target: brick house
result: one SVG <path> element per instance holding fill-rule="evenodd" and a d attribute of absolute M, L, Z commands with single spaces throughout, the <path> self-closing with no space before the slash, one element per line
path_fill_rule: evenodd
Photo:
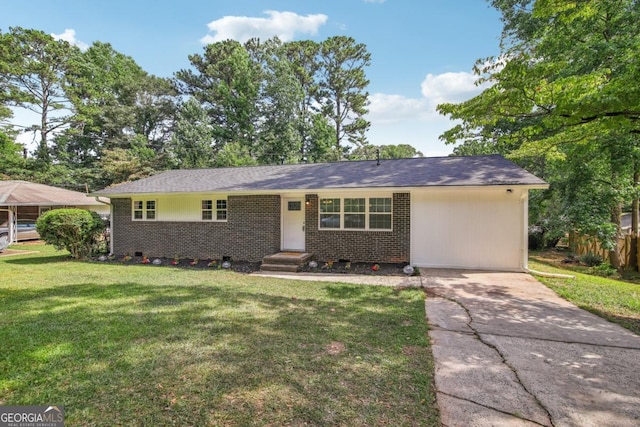
<path fill-rule="evenodd" d="M 152 257 L 227 258 L 240 261 L 259 261 L 268 255 L 283 251 L 307 252 L 319 260 L 339 260 L 404 263 L 425 267 L 521 270 L 527 266 L 527 224 L 528 190 L 548 188 L 546 183 L 502 157 L 494 156 L 426 158 L 264 166 L 167 171 L 148 178 L 111 187 L 91 195 L 111 198 L 112 251 L 115 255 L 144 254 Z"/>

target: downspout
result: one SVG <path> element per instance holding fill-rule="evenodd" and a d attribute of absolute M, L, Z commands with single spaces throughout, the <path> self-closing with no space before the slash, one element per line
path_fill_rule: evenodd
<path fill-rule="evenodd" d="M 539 272 L 541 271 L 532 270 L 528 268 L 527 268 L 523 271 L 525 272 L 534 275 L 551 278 L 559 278 L 574 279 L 575 277 L 574 275 L 555 273 Z"/>

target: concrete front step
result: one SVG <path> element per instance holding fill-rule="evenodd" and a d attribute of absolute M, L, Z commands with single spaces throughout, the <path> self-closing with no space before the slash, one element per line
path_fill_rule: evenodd
<path fill-rule="evenodd" d="M 280 252 L 276 254 L 263 257 L 261 268 L 261 271 L 295 272 L 299 270 L 300 266 L 304 265 L 312 256 L 312 254 L 300 252 Z"/>
<path fill-rule="evenodd" d="M 297 265 L 289 264 L 267 264 L 263 263 L 261 266 L 260 270 L 263 271 L 286 272 L 296 272 L 298 271 L 300 266 L 296 264 Z"/>
<path fill-rule="evenodd" d="M 275 254 L 263 257 L 263 263 L 272 264 L 292 264 L 301 265 L 307 262 L 312 256 L 312 254 L 301 252 L 280 252 Z"/>

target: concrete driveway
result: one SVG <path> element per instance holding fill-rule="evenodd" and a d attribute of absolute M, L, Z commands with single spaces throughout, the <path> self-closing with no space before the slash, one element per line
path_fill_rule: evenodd
<path fill-rule="evenodd" d="M 472 272 L 441 270 L 423 270 L 423 284 L 427 289 L 426 310 L 436 364 L 436 386 L 442 424 L 446 426 L 640 426 L 640 337 L 618 326 L 580 309 L 564 300 L 527 274 Z"/>

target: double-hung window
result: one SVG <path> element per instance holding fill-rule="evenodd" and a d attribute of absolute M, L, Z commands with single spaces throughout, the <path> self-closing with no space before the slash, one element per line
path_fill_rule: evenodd
<path fill-rule="evenodd" d="M 152 221 L 156 220 L 157 205 L 155 200 L 133 200 L 133 212 L 132 214 L 133 220 L 140 221 Z"/>
<path fill-rule="evenodd" d="M 221 221 L 226 221 L 227 219 L 227 200 L 225 199 L 220 199 L 216 200 L 216 220 Z"/>
<path fill-rule="evenodd" d="M 392 203 L 391 198 L 369 198 L 369 229 L 381 229 L 390 230 L 392 227 Z"/>
<path fill-rule="evenodd" d="M 319 228 L 327 230 L 335 229 L 342 230 L 379 230 L 388 231 L 392 229 L 392 197 L 346 197 L 342 198 L 319 198 Z"/>
<path fill-rule="evenodd" d="M 366 229 L 366 214 L 365 210 L 366 200 L 365 198 L 344 198 L 344 223 L 343 225 L 345 229 Z"/>
<path fill-rule="evenodd" d="M 218 199 L 216 200 L 202 200 L 201 205 L 201 219 L 204 221 L 227 221 L 227 199 Z"/>
<path fill-rule="evenodd" d="M 331 229 L 341 229 L 341 198 L 324 198 L 320 200 L 320 228 Z"/>

